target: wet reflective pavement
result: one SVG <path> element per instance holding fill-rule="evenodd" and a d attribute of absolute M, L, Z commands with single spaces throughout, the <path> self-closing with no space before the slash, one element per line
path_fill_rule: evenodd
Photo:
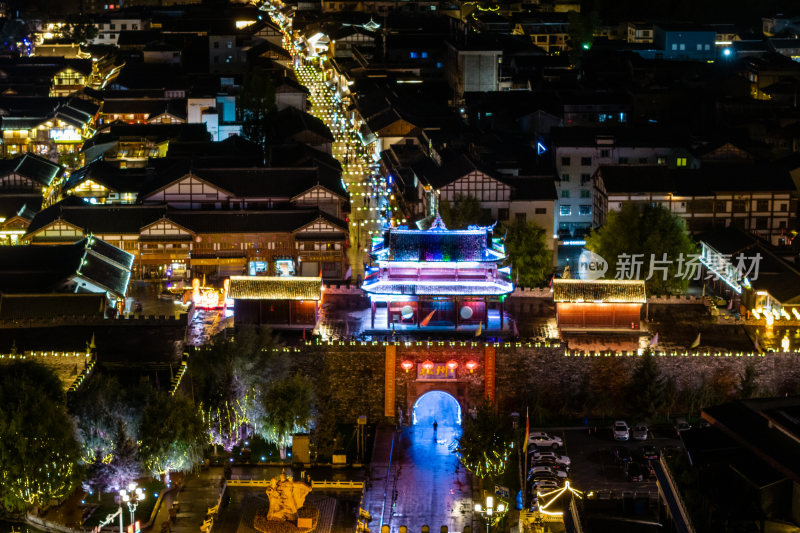
<path fill-rule="evenodd" d="M 410 532 L 418 532 L 423 525 L 428 525 L 432 531 L 438 531 L 442 525 L 446 525 L 449 531 L 463 531 L 465 526 L 472 526 L 473 511 L 472 484 L 467 472 L 450 449 L 450 445 L 460 433 L 460 427 L 439 426 L 435 435 L 432 426 L 418 425 L 405 428 L 395 435 L 393 455 L 390 468 L 381 468 L 381 464 L 374 464 L 370 486 L 364 502 L 371 514 L 370 529 L 380 531 L 380 525 L 389 525 L 392 531 L 397 531 L 401 525 L 407 526 Z M 392 446 L 389 436 L 383 442 L 379 439 L 378 446 L 385 447 Z"/>

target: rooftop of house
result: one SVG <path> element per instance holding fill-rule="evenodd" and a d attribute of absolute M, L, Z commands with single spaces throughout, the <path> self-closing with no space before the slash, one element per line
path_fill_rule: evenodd
<path fill-rule="evenodd" d="M 762 460 L 796 483 L 800 482 L 800 424 L 798 420 L 800 413 L 800 399 L 796 397 L 743 400 L 703 409 L 702 416 L 738 443 L 752 452 Z"/>
<path fill-rule="evenodd" d="M 710 165 L 695 169 L 683 168 L 671 168 L 653 165 L 605 165 L 600 167 L 597 172 L 602 178 L 606 193 L 654 192 L 671 193 L 680 196 L 703 196 L 712 197 L 716 193 L 767 191 L 795 193 L 797 189 L 788 170 L 779 166 L 754 164 L 752 165 Z"/>
<path fill-rule="evenodd" d="M 133 256 L 94 237 L 88 236 L 73 244 L 46 246 L 34 245 L 1 247 L 0 252 L 0 292 L 13 293 L 86 292 L 85 283 L 89 282 L 102 288 L 118 298 L 126 294 L 128 282 L 130 278 Z"/>
<path fill-rule="evenodd" d="M 306 132 L 311 132 L 326 142 L 333 142 L 333 135 L 330 130 L 321 119 L 292 107 L 288 107 L 270 116 L 270 123 L 277 136 L 284 139 L 289 139 L 296 135 Z"/>
<path fill-rule="evenodd" d="M 231 276 L 228 297 L 235 299 L 280 300 L 304 300 L 319 301 L 322 297 L 322 282 L 319 277 L 269 276 Z"/>
<path fill-rule="evenodd" d="M 754 290 L 766 291 L 773 297 L 783 304 L 800 304 L 800 270 L 793 264 L 778 255 L 772 246 L 751 233 L 735 228 L 726 228 L 703 233 L 698 236 L 699 241 L 706 244 L 717 252 L 730 257 L 733 264 L 737 263 L 736 257 L 740 254 L 749 259 L 761 255 L 758 264 L 758 273 L 751 272 L 748 278 Z"/>
<path fill-rule="evenodd" d="M 600 280 L 590 281 L 571 279 L 553 279 L 553 298 L 556 303 L 591 303 L 595 302 L 610 303 L 646 303 L 645 280 Z"/>
<path fill-rule="evenodd" d="M 31 153 L 27 153 L 12 159 L 0 160 L 0 175 L 5 175 L 13 173 L 20 175 L 35 181 L 45 187 L 49 186 L 57 176 L 63 172 L 63 167 L 49 160 Z"/>
<path fill-rule="evenodd" d="M 598 146 L 598 139 L 611 141 L 611 147 L 642 147 L 657 148 L 661 147 L 668 148 L 685 147 L 689 144 L 685 136 L 668 130 L 662 127 L 645 127 L 641 128 L 633 127 L 590 127 L 577 126 L 573 127 L 556 127 L 551 129 L 552 145 L 556 147 L 590 147 L 594 148 Z"/>
<path fill-rule="evenodd" d="M 188 240 L 192 234 L 273 232 L 278 233 L 292 233 L 321 218 L 336 229 L 337 233 L 347 231 L 347 223 L 317 209 L 277 209 L 262 211 L 249 211 L 203 210 L 194 211 L 169 209 L 163 205 L 150 206 L 136 205 L 92 205 L 74 197 L 69 197 L 36 214 L 29 227 L 27 235 L 31 236 L 55 221 L 60 220 L 78 228 L 84 232 L 103 235 L 112 234 L 140 234 L 144 228 L 163 219 L 186 230 L 186 235 L 175 240 Z"/>

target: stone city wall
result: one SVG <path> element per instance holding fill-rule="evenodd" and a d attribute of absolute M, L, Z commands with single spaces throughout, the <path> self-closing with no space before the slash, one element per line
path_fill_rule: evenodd
<path fill-rule="evenodd" d="M 763 392 L 779 395 L 794 392 L 800 383 L 799 353 L 659 352 L 652 355 L 638 355 L 634 352 L 622 353 L 587 353 L 570 351 L 557 344 L 533 343 L 492 343 L 496 350 L 495 379 L 496 403 L 511 408 L 520 405 L 536 394 L 578 402 L 583 394 L 590 394 L 595 402 L 604 396 L 621 398 L 640 357 L 655 357 L 663 377 L 673 377 L 678 390 L 696 389 L 704 381 L 732 393 L 750 362 L 757 372 L 756 383 Z M 418 396 L 431 389 L 450 391 L 468 409 L 480 403 L 486 391 L 484 380 L 485 343 L 467 341 L 375 342 L 346 342 L 310 343 L 294 351 L 294 366 L 311 377 L 318 386 L 318 403 L 342 421 L 354 421 L 358 415 L 365 414 L 372 420 L 384 419 L 384 379 L 386 351 L 389 345 L 395 345 L 395 407 L 404 410 L 404 417 Z M 418 382 L 416 365 L 428 360 L 434 363 L 457 362 L 456 379 L 433 382 Z M 409 360 L 413 365 L 407 373 L 401 364 Z M 478 364 L 472 373 L 466 364 L 471 361 Z"/>

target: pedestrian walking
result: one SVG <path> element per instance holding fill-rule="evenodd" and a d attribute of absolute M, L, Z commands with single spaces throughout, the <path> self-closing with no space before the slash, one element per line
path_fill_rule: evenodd
<path fill-rule="evenodd" d="M 438 426 L 438 424 L 436 420 L 434 420 L 433 424 L 433 428 L 434 434 L 436 434 Z"/>

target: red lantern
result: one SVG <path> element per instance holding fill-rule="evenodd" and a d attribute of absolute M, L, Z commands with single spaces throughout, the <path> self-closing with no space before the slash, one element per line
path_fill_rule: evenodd
<path fill-rule="evenodd" d="M 478 363 L 474 361 L 471 360 L 466 363 L 466 367 L 469 371 L 471 373 L 478 367 Z"/>
<path fill-rule="evenodd" d="M 447 368 L 451 371 L 455 371 L 458 366 L 458 362 L 454 360 L 451 360 L 446 363 Z"/>
<path fill-rule="evenodd" d="M 401 363 L 401 367 L 403 368 L 407 374 L 414 365 L 413 362 L 409 361 L 410 360 L 406 360 Z"/>
<path fill-rule="evenodd" d="M 423 369 L 428 370 L 432 370 L 434 367 L 434 363 L 429 360 L 424 361 L 422 364 Z"/>

